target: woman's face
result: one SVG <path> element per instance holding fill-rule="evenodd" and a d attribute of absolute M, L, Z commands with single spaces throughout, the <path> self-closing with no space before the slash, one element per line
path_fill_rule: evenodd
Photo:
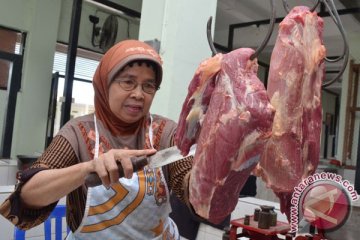
<path fill-rule="evenodd" d="M 135 63 L 132 65 L 127 65 L 124 70 L 118 73 L 114 78 L 112 82 L 109 87 L 109 105 L 111 110 L 118 118 L 127 123 L 132 123 L 136 122 L 148 114 L 152 101 L 154 97 L 155 93 L 150 94 L 143 91 L 143 87 L 147 87 L 152 84 L 155 86 L 156 75 L 152 67 L 147 65 L 146 63 Z M 128 86 L 132 84 L 138 85 L 132 90 L 125 90 L 123 86 Z"/>

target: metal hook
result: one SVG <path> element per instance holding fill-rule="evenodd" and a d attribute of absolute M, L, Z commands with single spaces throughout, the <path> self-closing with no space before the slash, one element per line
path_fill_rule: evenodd
<path fill-rule="evenodd" d="M 288 5 L 287 0 L 282 0 L 283 4 L 283 6 L 286 12 L 289 13 L 290 11 L 290 9 Z M 312 13 L 320 3 L 321 0 L 317 0 L 316 4 L 315 4 L 310 10 Z"/>
<path fill-rule="evenodd" d="M 328 0 L 323 0 L 323 2 L 326 6 L 334 22 L 338 28 L 342 36 L 344 43 L 344 48 L 342 56 L 337 57 L 339 58 L 334 59 L 330 59 L 326 57 L 325 60 L 328 62 L 336 62 L 342 59 L 347 54 L 348 50 L 348 43 L 346 37 L 345 31 L 340 19 L 340 18 L 336 10 L 336 8 L 333 1 L 331 0 L 330 3 L 331 5 L 328 4 Z"/>
<path fill-rule="evenodd" d="M 212 52 L 212 56 L 216 55 L 217 53 L 216 49 L 213 43 L 211 33 L 212 17 L 211 15 L 209 19 L 208 18 L 207 27 L 207 38 L 210 48 Z"/>
<path fill-rule="evenodd" d="M 274 5 L 274 0 L 272 0 L 270 1 L 271 5 L 271 13 L 270 24 L 269 29 L 266 36 L 264 40 L 256 50 L 250 58 L 252 60 L 258 57 L 259 53 L 264 49 L 268 42 L 270 38 L 274 28 L 275 23 L 275 19 L 276 13 Z M 207 37 L 210 48 L 213 54 L 213 56 L 217 54 L 217 52 L 215 48 L 212 40 L 211 31 L 212 17 L 210 17 L 207 23 Z"/>
<path fill-rule="evenodd" d="M 338 27 L 343 39 L 344 43 L 344 48 L 343 55 L 337 58 L 337 59 L 330 60 L 326 58 L 325 59 L 326 61 L 331 62 L 336 62 L 340 60 L 341 59 L 343 59 L 343 64 L 340 70 L 336 76 L 331 80 L 327 82 L 322 84 L 323 88 L 328 86 L 338 80 L 345 70 L 346 67 L 348 62 L 349 54 L 349 48 L 347 39 L 344 28 L 342 24 L 334 3 L 333 0 L 322 0 L 328 9 L 329 12 L 334 21 L 334 22 L 337 26 Z M 329 2 L 330 4 L 327 3 Z"/>
<path fill-rule="evenodd" d="M 268 42 L 272 34 L 274 28 L 276 13 L 274 5 L 275 5 L 274 0 L 271 0 L 270 3 L 271 7 L 271 11 L 270 24 L 267 34 L 264 40 L 261 44 L 256 50 L 255 53 L 249 58 L 252 60 L 258 57 L 259 53 L 264 49 Z"/>

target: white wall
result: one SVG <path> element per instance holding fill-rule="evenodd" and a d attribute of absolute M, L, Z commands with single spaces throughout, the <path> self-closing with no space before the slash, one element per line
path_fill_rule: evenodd
<path fill-rule="evenodd" d="M 161 41 L 160 53 L 164 62 L 164 66 L 163 83 L 154 100 L 151 111 L 155 113 L 163 115 L 177 121 L 186 95 L 188 86 L 198 65 L 205 59 L 211 57 L 211 52 L 207 42 L 206 31 L 206 27 L 207 21 L 210 16 L 215 16 L 217 0 L 202 0 L 194 1 L 190 0 L 176 1 L 169 1 L 161 0 L 157 1 L 147 0 L 143 0 L 142 13 L 140 28 L 139 39 L 144 40 L 150 40 L 156 38 Z"/>
<path fill-rule="evenodd" d="M 48 100 L 49 102 L 51 72 L 61 5 L 61 1 L 35 0 L 30 0 L 26 1 L 20 0 L 2 0 L 0 11 L 0 22 L 2 26 L 16 29 L 27 32 L 26 46 L 25 51 L 22 77 L 21 90 L 18 95 L 15 120 L 13 144 L 12 150 L 13 156 L 20 153 L 28 154 L 38 150 L 43 149 L 47 116 Z"/>
<path fill-rule="evenodd" d="M 346 69 L 343 74 L 342 88 L 341 96 L 340 115 L 338 142 L 337 151 L 337 159 L 342 159 L 344 142 L 345 117 L 345 108 L 346 104 L 348 87 L 349 73 L 349 64 L 348 64 Z M 359 45 L 360 39 L 360 34 L 353 33 L 351 34 L 347 34 L 349 44 L 350 56 L 349 62 L 353 59 L 355 63 L 360 64 L 360 49 Z M 353 152 L 351 161 L 347 162 L 350 164 L 355 165 L 357 156 L 355 156 L 354 151 L 357 151 L 359 154 L 358 146 L 357 142 L 359 138 L 359 128 L 357 127 L 354 132 Z M 360 118 L 358 114 L 355 126 L 359 126 Z M 359 94 L 360 90 L 359 88 L 358 92 Z M 360 103 L 358 102 L 359 107 Z M 359 97 L 358 100 L 359 101 L 360 99 Z"/>
<path fill-rule="evenodd" d="M 360 46 L 359 44 L 360 40 L 360 36 L 359 32 L 352 32 L 354 33 L 347 34 L 351 56 L 355 61 L 355 62 L 359 63 L 360 61 Z M 346 26 L 345 27 L 346 29 Z M 359 27 L 360 29 L 360 26 Z"/>
<path fill-rule="evenodd" d="M 3 26 L 16 29 L 27 33 L 21 88 L 18 94 L 13 138 L 12 155 L 14 158 L 19 154 L 30 154 L 43 151 L 44 146 L 51 81 L 52 69 L 55 47 L 57 41 L 68 42 L 70 27 L 73 1 L 71 0 L 1 0 L 0 15 L 0 24 Z M 89 4 L 84 1 L 81 22 L 79 37 L 79 47 L 93 49 L 97 51 L 101 51 L 100 49 L 92 46 L 91 42 L 92 24 L 88 18 L 90 14 L 94 15 L 96 11 L 94 6 Z M 125 6 L 141 12 L 141 0 L 122 0 L 118 3 Z M 139 22 L 130 22 L 130 38 L 137 38 L 139 30 Z M 126 29 L 125 22 L 119 19 L 118 41 L 127 37 L 127 31 L 121 31 L 121 29 Z M 101 12 L 96 13 L 100 19 L 99 26 L 101 26 L 108 14 Z M 2 125 L 4 120 L 0 120 Z"/>

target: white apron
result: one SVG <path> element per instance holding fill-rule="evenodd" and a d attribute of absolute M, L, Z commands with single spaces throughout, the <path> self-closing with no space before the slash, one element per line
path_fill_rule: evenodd
<path fill-rule="evenodd" d="M 98 239 L 102 240 L 121 239 L 132 239 L 136 240 L 157 239 L 176 240 L 180 239 L 178 231 L 176 226 L 169 216 L 171 209 L 169 198 L 169 192 L 161 168 L 155 169 L 150 169 L 146 167 L 141 171 L 134 173 L 132 179 L 120 178 L 119 183 L 112 185 L 108 190 L 102 185 L 88 188 L 87 200 L 83 219 L 79 227 L 74 233 L 70 232 L 66 239 L 68 240 L 83 239 Z M 94 119 L 96 138 L 94 159 L 98 158 L 99 152 L 99 135 L 96 123 L 96 119 L 94 114 Z M 153 147 L 152 117 L 151 120 L 149 130 L 149 135 L 151 147 Z"/>

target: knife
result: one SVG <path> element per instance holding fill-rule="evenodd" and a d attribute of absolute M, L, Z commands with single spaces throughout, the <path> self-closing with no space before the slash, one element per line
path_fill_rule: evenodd
<path fill-rule="evenodd" d="M 150 156 L 146 156 L 132 157 L 131 159 L 133 167 L 134 172 L 138 171 L 142 169 L 147 165 L 151 168 L 158 168 L 163 166 L 185 158 L 194 155 L 196 150 L 196 143 L 190 149 L 189 153 L 185 156 L 182 155 L 179 149 L 175 146 L 158 151 L 154 154 Z M 85 179 L 85 184 L 89 187 L 93 187 L 103 184 L 96 172 L 93 172 L 87 175 Z M 119 177 L 124 177 L 124 173 L 120 162 L 117 162 L 118 169 L 119 173 Z"/>

